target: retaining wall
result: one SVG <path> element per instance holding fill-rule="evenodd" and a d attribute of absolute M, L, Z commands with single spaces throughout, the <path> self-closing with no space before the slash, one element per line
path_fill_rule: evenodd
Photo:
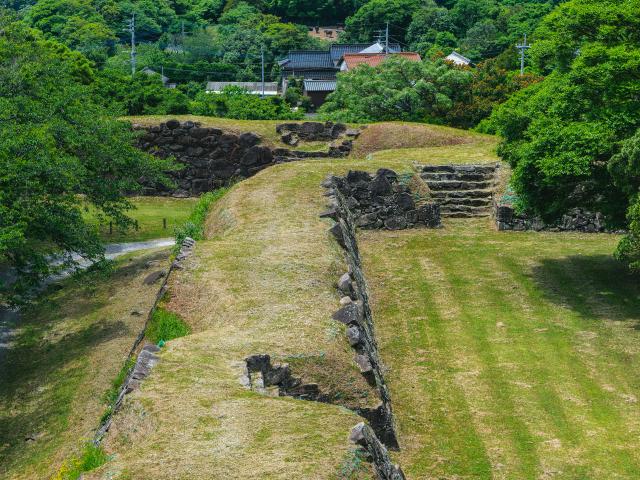
<path fill-rule="evenodd" d="M 247 178 L 272 165 L 310 158 L 341 158 L 350 154 L 352 147 L 352 140 L 345 140 L 339 144 L 330 146 L 327 151 L 315 152 L 298 151 L 285 148 L 272 148 L 262 145 L 262 138 L 257 134 L 249 132 L 238 135 L 218 128 L 202 127 L 198 122 L 171 120 L 156 126 L 145 127 L 135 124 L 133 128 L 144 132 L 138 140 L 138 147 L 145 151 L 162 158 L 174 157 L 184 168 L 168 174 L 175 184 L 175 189 L 155 184 L 147 184 L 143 194 L 180 197 L 197 196 L 201 194 L 227 185 L 233 181 Z"/>

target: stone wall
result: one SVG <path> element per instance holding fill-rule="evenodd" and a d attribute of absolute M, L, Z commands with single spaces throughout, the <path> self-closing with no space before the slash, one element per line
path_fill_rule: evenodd
<path fill-rule="evenodd" d="M 276 132 L 284 137 L 287 136 L 290 138 L 296 137 L 302 140 L 312 141 L 331 140 L 336 140 L 347 132 L 347 126 L 341 123 L 325 122 L 327 123 L 313 122 L 306 122 L 302 123 L 287 123 L 276 125 Z M 283 141 L 288 142 L 283 137 Z"/>
<path fill-rule="evenodd" d="M 411 228 L 421 225 L 433 228 L 441 227 L 440 206 L 432 201 L 416 199 L 417 195 L 411 189 L 407 182 L 401 182 L 398 175 L 394 171 L 386 169 L 379 169 L 375 175 L 362 171 L 351 171 L 344 177 L 334 177 L 332 181 L 335 187 L 343 197 L 357 227 L 365 229 L 380 229 L 397 230 Z"/>
<path fill-rule="evenodd" d="M 566 231 L 574 231 L 588 233 L 599 233 L 608 231 L 605 224 L 603 214 L 590 212 L 584 209 L 577 208 L 571 210 L 561 217 L 559 221 L 553 224 L 547 224 L 539 218 L 533 218 L 527 215 L 517 214 L 511 205 L 503 204 L 495 204 L 495 217 L 497 229 L 501 231 L 528 231 L 526 230 L 559 232 Z"/>
<path fill-rule="evenodd" d="M 168 174 L 175 183 L 175 188 L 168 188 L 161 185 L 149 184 L 143 192 L 147 195 L 160 195 L 180 197 L 197 196 L 224 186 L 235 180 L 247 178 L 272 165 L 310 158 L 340 158 L 348 155 L 352 147 L 352 140 L 345 140 L 339 144 L 330 146 L 327 151 L 317 152 L 296 151 L 285 148 L 272 148 L 262 145 L 262 139 L 259 135 L 249 132 L 238 135 L 224 131 L 218 128 L 203 127 L 199 124 L 189 121 L 170 120 L 157 126 L 145 127 L 134 125 L 134 129 L 144 131 L 138 142 L 139 148 L 162 158 L 173 157 L 185 168 Z"/>
<path fill-rule="evenodd" d="M 327 188 L 331 201 L 330 210 L 322 214 L 322 218 L 331 218 L 336 222 L 330 231 L 344 250 L 349 270 L 338 280 L 338 287 L 344 297 L 341 301 L 342 307 L 334 314 L 333 318 L 347 326 L 346 336 L 355 353 L 354 360 L 365 378 L 377 388 L 381 404 L 374 410 L 358 412 L 368 420 L 380 441 L 390 448 L 398 448 L 398 444 L 390 394 L 384 378 L 382 362 L 379 357 L 372 313 L 370 306 L 368 288 L 364 273 L 356 239 L 355 219 L 350 210 L 347 199 L 336 185 L 336 177 L 330 177 L 322 184 Z"/>

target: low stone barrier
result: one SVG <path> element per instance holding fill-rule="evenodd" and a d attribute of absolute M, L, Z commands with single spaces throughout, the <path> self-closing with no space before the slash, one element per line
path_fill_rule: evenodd
<path fill-rule="evenodd" d="M 386 448 L 378 439 L 372 429 L 364 423 L 360 423 L 352 429 L 350 436 L 350 440 L 364 449 L 368 454 L 373 464 L 379 479 L 388 480 L 405 480 L 405 476 L 401 468 L 397 465 L 393 464 Z"/>
<path fill-rule="evenodd" d="M 146 344 L 137 356 L 134 366 L 129 370 L 116 399 L 110 407 L 109 412 L 102 421 L 94 436 L 93 443 L 97 446 L 101 443 L 111 427 L 114 416 L 119 410 L 126 396 L 138 388 L 143 380 L 149 375 L 153 367 L 159 362 L 160 358 L 157 354 L 161 349 L 153 344 Z M 174 270 L 182 268 L 182 262 L 191 255 L 195 246 L 195 240 L 188 237 L 183 241 L 179 252 L 166 275 L 157 277 L 157 279 L 164 278 L 153 305 L 148 314 L 145 324 L 133 344 L 127 357 L 127 362 L 134 357 L 144 339 L 148 325 L 160 302 L 167 291 L 169 278 Z"/>
<path fill-rule="evenodd" d="M 588 211 L 584 209 L 576 208 L 571 210 L 561 217 L 559 221 L 553 224 L 546 224 L 542 219 L 521 214 L 516 213 L 515 209 L 510 205 L 497 203 L 494 208 L 494 212 L 497 229 L 500 231 L 525 231 L 529 230 L 538 231 L 546 231 L 557 232 L 572 231 L 588 233 L 596 233 L 609 232 L 605 224 L 604 217 L 601 213 L 596 213 Z"/>
<path fill-rule="evenodd" d="M 365 229 L 379 229 L 398 230 L 416 227 L 421 225 L 432 228 L 441 227 L 440 209 L 439 205 L 425 197 L 421 197 L 421 193 L 412 190 L 409 183 L 416 181 L 421 182 L 420 178 L 406 177 L 404 183 L 396 172 L 388 169 L 379 169 L 375 175 L 362 171 L 349 171 L 345 177 L 333 177 L 331 181 L 332 185 L 343 197 L 345 206 L 353 217 L 356 226 Z"/>

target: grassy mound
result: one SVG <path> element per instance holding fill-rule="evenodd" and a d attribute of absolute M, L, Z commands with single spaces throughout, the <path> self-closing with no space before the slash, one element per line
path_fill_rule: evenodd
<path fill-rule="evenodd" d="M 640 354 L 640 286 L 611 255 L 618 238 L 611 235 L 496 232 L 487 220 L 447 222 L 441 231 L 362 232 L 360 244 L 371 289 L 379 343 L 390 372 L 387 376 L 399 425 L 402 450 L 397 456 L 409 478 L 635 478 L 640 467 L 640 414 L 638 410 Z"/>

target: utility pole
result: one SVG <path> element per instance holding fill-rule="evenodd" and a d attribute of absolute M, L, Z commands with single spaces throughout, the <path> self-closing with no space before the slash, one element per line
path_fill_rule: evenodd
<path fill-rule="evenodd" d="M 134 76 L 136 72 L 137 54 L 135 41 L 135 12 L 134 12 L 129 23 L 129 31 L 131 34 L 131 49 L 130 60 L 131 66 L 132 76 Z"/>
<path fill-rule="evenodd" d="M 524 34 L 524 40 L 522 44 L 517 44 L 516 47 L 519 50 L 520 54 L 520 65 L 521 63 L 520 72 L 520 76 L 524 76 L 525 58 L 526 50 L 527 50 L 532 47 L 531 46 L 530 44 L 527 44 L 527 36 L 528 35 Z"/>
<path fill-rule="evenodd" d="M 181 25 L 181 44 L 182 46 L 183 52 L 184 54 L 185 36 L 185 27 L 184 20 L 182 20 Z"/>
<path fill-rule="evenodd" d="M 386 25 L 386 30 L 385 49 L 385 54 L 388 54 L 389 52 L 389 22 L 387 22 Z"/>
<path fill-rule="evenodd" d="M 262 93 L 261 98 L 265 99 L 265 67 L 264 46 L 261 46 L 261 63 L 262 89 Z"/>

